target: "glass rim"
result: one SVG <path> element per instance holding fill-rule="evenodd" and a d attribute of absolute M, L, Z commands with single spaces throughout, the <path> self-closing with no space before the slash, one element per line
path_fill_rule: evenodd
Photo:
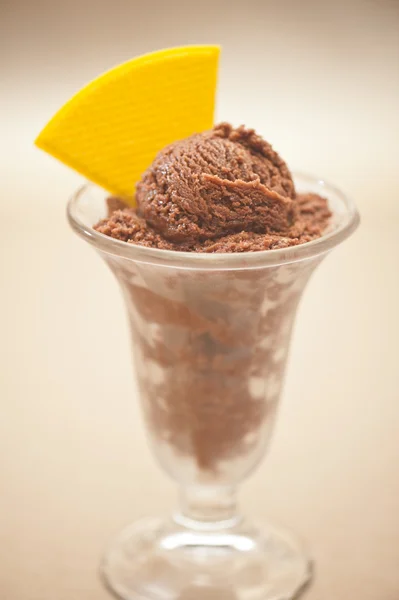
<path fill-rule="evenodd" d="M 354 202 L 338 188 L 324 179 L 300 172 L 293 172 L 294 179 L 302 179 L 325 190 L 328 199 L 328 192 L 338 195 L 345 207 L 345 211 L 340 216 L 335 228 L 314 240 L 286 248 L 256 251 L 223 253 L 189 252 L 152 248 L 138 245 L 115 239 L 99 232 L 84 223 L 78 216 L 78 210 L 79 202 L 90 189 L 99 187 L 92 183 L 87 182 L 78 189 L 69 200 L 67 207 L 67 217 L 72 228 L 77 234 L 102 252 L 137 262 L 168 266 L 185 269 L 219 270 L 260 268 L 268 266 L 274 266 L 301 261 L 324 254 L 346 239 L 357 227 L 360 221 L 360 217 Z M 104 189 L 104 195 L 108 194 Z"/>

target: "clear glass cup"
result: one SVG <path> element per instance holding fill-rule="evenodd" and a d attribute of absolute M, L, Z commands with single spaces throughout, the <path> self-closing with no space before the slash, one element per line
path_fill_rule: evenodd
<path fill-rule="evenodd" d="M 102 571 L 108 586 L 124 600 L 191 600 L 208 598 L 220 600 L 286 600 L 293 597 L 307 584 L 311 575 L 311 563 L 297 542 L 289 535 L 270 526 L 256 527 L 237 511 L 236 489 L 262 460 L 273 428 L 283 380 L 292 327 L 299 299 L 313 270 L 330 251 L 353 232 L 359 221 L 355 205 L 337 189 L 312 177 L 299 175 L 294 178 L 299 192 L 315 192 L 328 198 L 333 215 L 331 226 L 322 238 L 302 245 L 277 250 L 236 254 L 202 254 L 173 252 L 135 246 L 104 236 L 91 227 L 106 214 L 106 193 L 92 185 L 85 186 L 71 199 L 68 209 L 69 221 L 76 232 L 95 247 L 115 275 L 125 299 L 130 323 L 134 360 L 149 443 L 159 463 L 179 486 L 180 504 L 175 514 L 166 520 L 155 518 L 135 523 L 124 531 L 110 548 L 103 562 Z"/>

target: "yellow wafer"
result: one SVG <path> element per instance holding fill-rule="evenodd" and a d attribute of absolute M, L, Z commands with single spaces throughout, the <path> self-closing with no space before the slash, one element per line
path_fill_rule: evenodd
<path fill-rule="evenodd" d="M 61 108 L 41 132 L 35 141 L 36 145 L 86 177 L 112 193 L 133 201 L 135 184 L 154 158 L 155 154 L 167 144 L 212 127 L 214 111 L 218 60 L 220 49 L 216 46 L 189 46 L 162 50 L 135 58 L 110 70 L 84 87 Z"/>

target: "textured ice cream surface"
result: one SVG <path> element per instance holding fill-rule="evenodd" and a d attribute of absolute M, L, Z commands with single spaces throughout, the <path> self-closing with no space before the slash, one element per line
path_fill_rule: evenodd
<path fill-rule="evenodd" d="M 296 195 L 294 184 L 288 167 L 271 146 L 253 131 L 242 126 L 236 129 L 225 122 L 211 130 L 171 144 L 160 152 L 137 184 L 136 198 L 137 208 L 123 208 L 118 199 L 113 198 L 109 200 L 110 215 L 94 227 L 103 234 L 128 242 L 161 249 L 203 252 L 243 252 L 285 247 L 306 242 L 321 236 L 328 223 L 330 214 L 326 200 L 314 194 Z"/>
<path fill-rule="evenodd" d="M 242 127 L 235 130 L 228 124 L 221 124 L 210 131 L 192 136 L 169 146 L 160 152 L 137 186 L 136 199 L 139 211 L 149 224 L 170 241 L 182 242 L 211 239 L 242 230 L 262 232 L 268 230 L 276 231 L 287 230 L 294 220 L 294 186 L 288 168 L 268 143 L 264 141 L 252 131 Z"/>

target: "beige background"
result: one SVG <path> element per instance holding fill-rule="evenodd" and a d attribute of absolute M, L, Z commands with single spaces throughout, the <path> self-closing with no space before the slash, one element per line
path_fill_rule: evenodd
<path fill-rule="evenodd" d="M 0 164 L 2 181 L 0 235 L 2 271 L 1 309 L 0 534 L 0 597 L 5 600 L 104 600 L 108 597 L 95 576 L 99 557 L 109 538 L 128 522 L 141 515 L 169 511 L 175 500 L 173 485 L 161 474 L 147 450 L 132 379 L 125 316 L 115 283 L 93 252 L 70 233 L 64 218 L 65 202 L 81 178 L 32 147 L 32 139 L 49 117 L 74 91 L 104 70 L 137 54 L 174 44 L 220 42 L 223 46 L 218 107 L 219 118 L 255 126 L 295 168 L 313 172 L 332 180 L 355 198 L 364 220 L 357 234 L 327 259 L 311 281 L 298 316 L 281 414 L 268 459 L 243 489 L 241 502 L 245 511 L 292 526 L 307 541 L 317 562 L 318 579 L 306 597 L 312 600 L 399 600 L 399 426 L 398 327 L 399 191 L 398 179 L 399 133 L 399 2 L 395 0 L 312 1 L 276 0 L 152 2 L 88 0 L 51 1 L 3 0 L 1 10 Z"/>

